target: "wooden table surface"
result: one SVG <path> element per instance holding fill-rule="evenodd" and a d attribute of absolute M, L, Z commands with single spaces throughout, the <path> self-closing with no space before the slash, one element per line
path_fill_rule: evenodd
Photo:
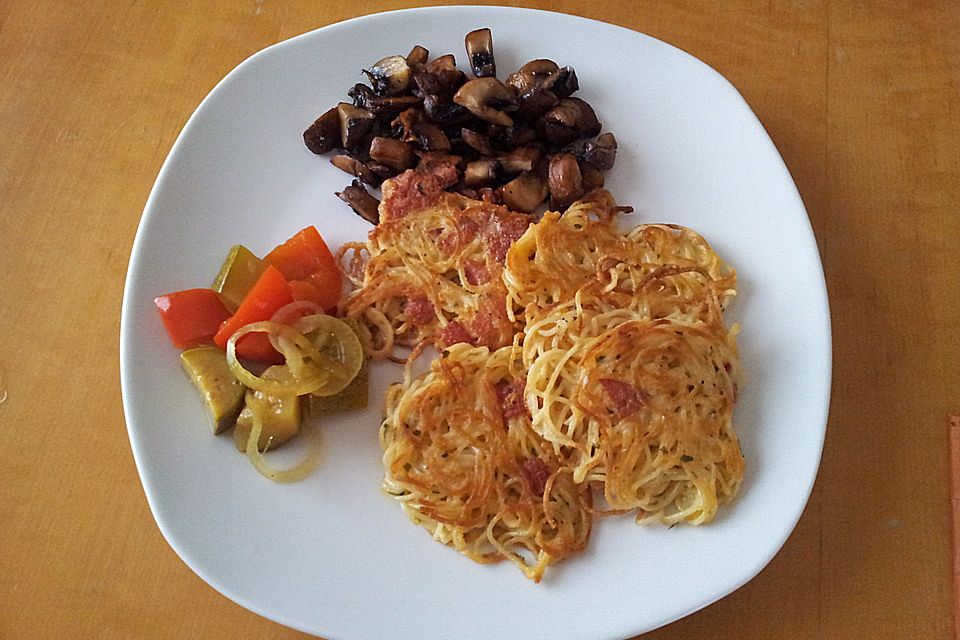
<path fill-rule="evenodd" d="M 953 630 L 946 419 L 960 404 L 960 2 L 730 1 L 628 3 L 604 0 L 593 3 L 558 1 L 548 7 L 622 25 L 673 43 L 719 70 L 742 92 L 780 149 L 808 208 L 823 259 L 833 314 L 834 382 L 829 425 L 819 478 L 806 511 L 784 548 L 758 577 L 722 601 L 649 635 L 653 638 L 948 638 Z M 215 83 L 252 52 L 299 33 L 365 13 L 411 6 L 407 2 L 215 1 L 66 2 L 6 0 L 0 5 L 0 364 L 7 399 L 0 406 L 0 638 L 295 638 L 306 637 L 240 608 L 205 584 L 176 557 L 153 521 L 134 465 L 125 429 L 118 379 L 119 314 L 127 261 L 141 212 L 159 168 L 186 119 Z"/>

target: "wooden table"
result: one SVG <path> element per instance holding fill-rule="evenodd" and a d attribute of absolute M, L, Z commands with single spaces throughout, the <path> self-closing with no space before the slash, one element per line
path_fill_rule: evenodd
<path fill-rule="evenodd" d="M 946 417 L 960 409 L 960 8 L 956 1 L 852 3 L 828 0 L 624 3 L 604 0 L 593 4 L 558 1 L 550 7 L 627 26 L 672 43 L 712 65 L 739 88 L 777 144 L 808 207 L 824 261 L 834 320 L 834 383 L 830 422 L 819 478 L 806 512 L 782 551 L 755 580 L 713 606 L 649 635 L 654 638 L 948 638 L 953 633 Z M 407 2 L 143 1 L 126 3 L 5 0 L 0 5 L 0 361 L 8 397 L 0 406 L 0 638 L 164 638 L 305 637 L 242 609 L 208 587 L 174 555 L 152 520 L 133 462 L 125 430 L 118 381 L 118 320 L 127 259 L 141 211 L 162 162 L 188 115 L 220 78 L 247 56 L 272 43 L 355 15 L 410 6 Z"/>

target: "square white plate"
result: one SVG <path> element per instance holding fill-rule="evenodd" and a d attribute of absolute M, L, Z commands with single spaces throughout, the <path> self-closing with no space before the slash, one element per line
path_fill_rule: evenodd
<path fill-rule="evenodd" d="M 239 604 L 281 623 L 330 638 L 578 638 L 586 640 L 632 636 L 677 619 L 722 597 L 752 578 L 781 547 L 803 510 L 817 471 L 825 431 L 831 376 L 830 316 L 818 251 L 801 199 L 774 145 L 739 93 L 714 70 L 674 47 L 627 29 L 562 14 L 494 7 L 446 7 L 378 14 L 333 25 L 272 46 L 239 65 L 203 101 L 184 128 L 158 176 L 136 236 L 124 296 L 121 329 L 121 379 L 129 437 L 150 506 L 163 534 L 186 563 L 212 586 Z M 734 418 L 748 467 L 741 495 L 706 527 L 637 527 L 629 517 L 599 520 L 586 553 L 549 569 L 542 584 L 531 583 L 508 563 L 480 566 L 435 541 L 404 517 L 398 505 L 380 492 L 382 473 L 377 436 L 384 387 L 401 372 L 391 364 L 376 367 L 369 410 L 331 419 L 322 426 L 323 462 L 314 476 L 291 486 L 265 481 L 233 447 L 232 438 L 210 436 L 198 396 L 181 370 L 152 303 L 155 295 L 209 284 L 231 244 L 242 243 L 261 255 L 306 225 L 315 224 L 332 247 L 363 238 L 370 228 L 335 197 L 349 177 L 306 149 L 300 135 L 315 117 L 338 102 L 372 62 L 422 43 L 435 55 L 453 52 L 464 67 L 463 35 L 479 26 L 492 28 L 500 77 L 533 58 L 545 57 L 576 68 L 584 97 L 619 141 L 618 159 L 606 182 L 620 203 L 635 206 L 634 222 L 675 222 L 700 231 L 739 272 L 741 288 L 730 317 L 744 326 L 739 341 L 747 380 Z"/>

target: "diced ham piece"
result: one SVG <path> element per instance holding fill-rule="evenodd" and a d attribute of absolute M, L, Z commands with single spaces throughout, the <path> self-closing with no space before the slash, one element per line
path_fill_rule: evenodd
<path fill-rule="evenodd" d="M 599 380 L 611 402 L 612 407 L 614 411 L 620 419 L 626 418 L 639 410 L 645 404 L 643 392 L 630 384 L 617 379 L 605 378 Z"/>
<path fill-rule="evenodd" d="M 433 303 L 424 297 L 409 298 L 404 306 L 404 313 L 408 321 L 413 324 L 420 326 L 425 325 L 435 319 L 436 313 Z"/>
<path fill-rule="evenodd" d="M 469 262 L 464 265 L 464 272 L 466 277 L 467 283 L 473 286 L 482 285 L 488 283 L 490 280 L 490 274 L 485 264 L 478 262 Z"/>
<path fill-rule="evenodd" d="M 447 167 L 443 164 L 436 172 L 426 173 L 409 169 L 395 178 L 385 181 L 382 186 L 383 199 L 381 206 L 381 211 L 384 220 L 389 220 L 401 218 L 410 213 L 420 211 L 437 203 L 445 193 L 445 189 L 449 184 L 451 169 L 456 183 L 456 168 L 452 166 Z"/>
<path fill-rule="evenodd" d="M 501 262 L 505 261 L 506 253 L 513 242 L 520 238 L 529 226 L 530 220 L 528 216 L 511 212 L 504 214 L 499 213 L 491 219 L 487 232 L 488 245 L 490 253 L 497 261 Z"/>
<path fill-rule="evenodd" d="M 452 321 L 445 326 L 440 332 L 438 336 L 438 340 L 442 346 L 446 347 L 460 342 L 473 343 L 473 338 L 463 325 L 457 321 Z"/>
<path fill-rule="evenodd" d="M 549 470 L 541 459 L 537 458 L 527 458 L 521 465 L 522 473 L 531 485 L 536 494 L 542 496 L 545 490 L 548 481 L 551 475 Z"/>
<path fill-rule="evenodd" d="M 495 389 L 502 411 L 504 420 L 525 414 L 527 410 L 524 400 L 524 392 L 525 384 L 523 380 L 514 380 L 512 381 L 502 380 L 495 385 Z"/>

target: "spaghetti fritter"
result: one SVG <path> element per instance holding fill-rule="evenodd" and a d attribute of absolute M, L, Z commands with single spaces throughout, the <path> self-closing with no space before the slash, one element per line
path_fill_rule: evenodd
<path fill-rule="evenodd" d="M 352 251 L 346 271 L 355 287 L 343 305 L 345 316 L 359 320 L 368 354 L 381 357 L 392 355 L 394 344 L 411 347 L 424 341 L 443 346 L 464 342 L 495 349 L 510 344 L 521 327 L 508 317 L 505 303 L 507 292 L 501 276 L 508 247 L 526 230 L 530 218 L 497 205 L 442 192 L 441 182 L 426 180 L 413 170 L 385 183 L 380 223 L 370 234 L 367 244 L 349 243 L 340 250 L 341 262 Z"/>
<path fill-rule="evenodd" d="M 435 539 L 450 545 L 479 563 L 510 559 L 529 577 L 539 582 L 545 567 L 585 548 L 591 528 L 590 495 L 585 486 L 576 486 L 569 471 L 562 469 L 551 448 L 531 429 L 530 418 L 522 402 L 524 375 L 518 347 L 505 347 L 495 351 L 462 343 L 450 347 L 444 356 L 434 361 L 429 372 L 413 379 L 408 365 L 404 383 L 392 386 L 387 395 L 386 416 L 381 428 L 381 443 L 384 450 L 385 490 L 398 499 L 409 517 L 432 533 Z"/>

